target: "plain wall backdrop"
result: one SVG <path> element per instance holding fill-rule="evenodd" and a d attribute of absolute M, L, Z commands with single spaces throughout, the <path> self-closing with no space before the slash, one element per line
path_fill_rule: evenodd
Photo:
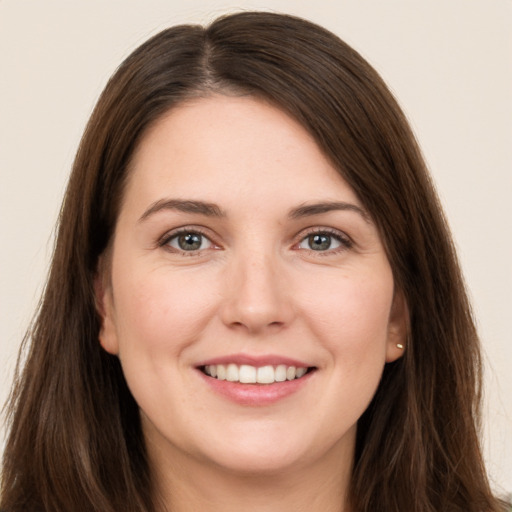
<path fill-rule="evenodd" d="M 53 230 L 69 170 L 85 123 L 97 98 L 110 75 L 129 52 L 160 29 L 182 22 L 206 23 L 218 15 L 235 10 L 264 9 L 303 16 L 335 32 L 365 56 L 389 84 L 411 121 L 435 180 L 456 241 L 479 324 L 486 363 L 486 384 L 483 447 L 495 490 L 512 493 L 512 334 L 508 323 L 512 315 L 512 0 L 241 0 L 229 2 L 218 0 L 0 0 L 0 404 L 6 400 L 15 366 L 17 351 L 43 288 L 53 242 Z"/>

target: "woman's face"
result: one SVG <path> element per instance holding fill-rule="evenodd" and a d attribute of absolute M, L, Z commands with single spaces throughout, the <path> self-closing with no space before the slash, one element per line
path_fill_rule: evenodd
<path fill-rule="evenodd" d="M 351 188 L 341 178 L 303 127 L 278 109 L 256 98 L 216 96 L 186 102 L 165 115 L 148 131 L 135 154 L 114 237 L 107 275 L 97 283 L 103 318 L 100 340 L 105 350 L 119 356 L 128 385 L 139 406 L 150 456 L 156 460 L 193 461 L 243 472 L 282 470 L 320 464 L 331 465 L 352 457 L 357 422 L 376 391 L 386 361 L 398 359 L 405 331 L 405 309 L 400 294 L 395 293 L 392 272 L 377 229 Z"/>

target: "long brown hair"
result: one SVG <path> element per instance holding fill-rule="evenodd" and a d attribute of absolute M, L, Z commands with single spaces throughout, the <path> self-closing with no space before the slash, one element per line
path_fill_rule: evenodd
<path fill-rule="evenodd" d="M 402 112 L 380 77 L 359 54 L 328 31 L 301 19 L 278 14 L 245 12 L 220 18 L 208 27 L 178 26 L 159 33 L 130 55 L 111 78 L 92 115 L 80 145 L 60 215 L 59 228 L 50 274 L 35 323 L 25 339 L 28 354 L 17 377 L 8 409 L 10 432 L 3 459 L 1 507 L 8 511 L 152 511 L 156 508 L 137 406 L 126 385 L 118 360 L 101 349 L 98 339 L 100 321 L 95 306 L 93 284 L 99 257 L 109 245 L 121 202 L 128 164 L 137 144 L 150 124 L 180 101 L 214 92 L 256 95 L 273 103 L 303 124 L 362 201 L 379 228 L 395 278 L 406 299 L 410 314 L 410 334 L 403 358 L 386 366 L 377 394 L 359 422 L 355 461 L 350 492 L 355 512 L 396 511 L 436 512 L 440 511 L 491 512 L 500 510 L 500 502 L 491 496 L 477 439 L 481 380 L 478 340 L 458 263 L 442 211 L 419 150 Z"/>

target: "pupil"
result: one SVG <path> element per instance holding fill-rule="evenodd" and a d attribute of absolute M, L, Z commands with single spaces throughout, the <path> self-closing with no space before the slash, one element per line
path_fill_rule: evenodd
<path fill-rule="evenodd" d="M 196 234 L 192 233 L 188 233 L 183 235 L 179 236 L 178 243 L 181 249 L 187 251 L 194 250 L 198 250 L 201 246 L 201 235 Z"/>
<path fill-rule="evenodd" d="M 331 242 L 330 236 L 322 234 L 316 234 L 309 237 L 309 241 L 311 249 L 319 251 L 322 250 L 326 250 L 330 248 Z"/>

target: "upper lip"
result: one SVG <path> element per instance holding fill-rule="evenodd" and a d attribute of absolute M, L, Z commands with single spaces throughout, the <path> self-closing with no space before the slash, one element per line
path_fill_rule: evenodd
<path fill-rule="evenodd" d="M 216 357 L 202 361 L 195 366 L 200 367 L 210 365 L 217 365 L 221 364 L 225 365 L 229 364 L 244 365 L 248 365 L 256 367 L 285 365 L 288 366 L 302 367 L 307 368 L 312 366 L 306 362 L 280 355 L 270 354 L 264 355 L 233 354 Z"/>

